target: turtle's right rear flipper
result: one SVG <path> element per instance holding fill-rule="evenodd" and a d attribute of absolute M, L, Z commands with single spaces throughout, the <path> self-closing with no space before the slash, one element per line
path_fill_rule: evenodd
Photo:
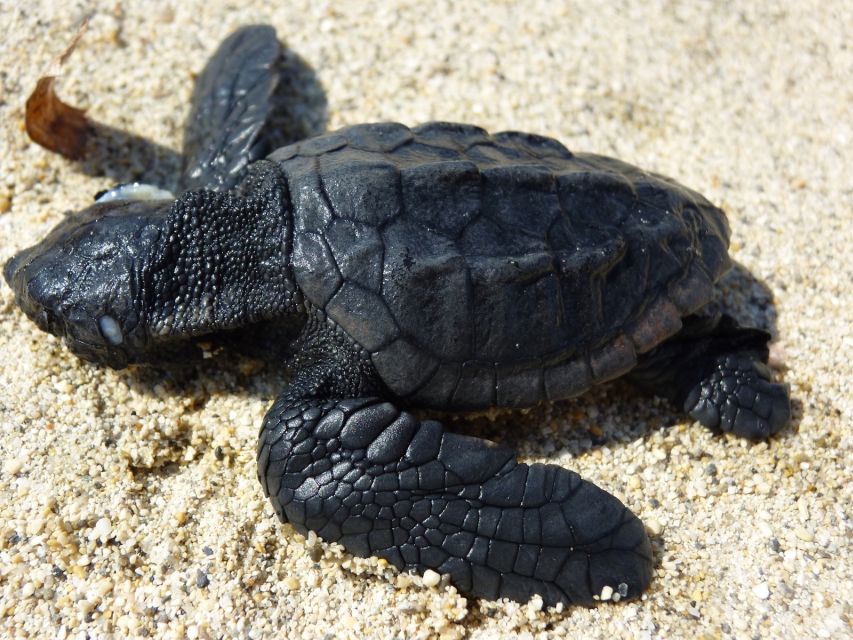
<path fill-rule="evenodd" d="M 205 188 L 227 190 L 239 183 L 247 166 L 252 162 L 264 157 L 272 150 L 264 130 L 274 114 L 274 95 L 279 79 L 276 67 L 281 51 L 274 28 L 267 25 L 245 26 L 231 34 L 220 46 L 196 80 L 185 130 L 183 146 L 184 162 L 180 186 L 182 190 Z"/>

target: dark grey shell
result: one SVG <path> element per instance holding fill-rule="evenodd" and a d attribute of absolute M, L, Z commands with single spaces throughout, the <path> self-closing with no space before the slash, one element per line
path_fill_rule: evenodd
<path fill-rule="evenodd" d="M 526 405 L 576 395 L 595 383 L 621 375 L 635 365 L 637 356 L 679 330 L 682 316 L 705 304 L 712 297 L 712 284 L 728 267 L 728 228 L 724 213 L 699 195 L 668 179 L 607 157 L 572 153 L 553 139 L 511 131 L 490 135 L 475 126 L 433 123 L 410 129 L 400 124 L 374 124 L 351 127 L 280 149 L 269 157 L 280 163 L 287 178 L 294 219 L 293 264 L 296 280 L 307 301 L 337 323 L 368 352 L 377 371 L 392 392 L 419 405 L 449 408 Z"/>

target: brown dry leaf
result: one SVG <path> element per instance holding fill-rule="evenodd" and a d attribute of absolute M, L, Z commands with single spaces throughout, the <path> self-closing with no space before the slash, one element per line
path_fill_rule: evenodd
<path fill-rule="evenodd" d="M 85 31 L 88 24 L 87 20 L 81 24 L 71 42 L 65 50 L 52 64 L 48 73 L 40 78 L 35 89 L 30 95 L 26 103 L 25 123 L 27 133 L 34 142 L 69 159 L 79 159 L 85 152 L 88 138 L 92 130 L 82 110 L 63 103 L 58 97 L 55 90 L 56 79 L 61 74 L 61 68 L 73 51 Z"/>

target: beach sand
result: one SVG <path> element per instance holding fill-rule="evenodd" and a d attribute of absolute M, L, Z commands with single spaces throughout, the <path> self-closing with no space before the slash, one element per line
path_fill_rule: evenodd
<path fill-rule="evenodd" d="M 623 383 L 602 386 L 578 400 L 453 425 L 517 447 L 522 460 L 564 464 L 613 493 L 645 521 L 653 541 L 656 563 L 652 584 L 640 600 L 561 610 L 464 598 L 443 581 L 430 586 L 375 559 L 355 559 L 335 546 L 304 539 L 276 520 L 255 476 L 255 438 L 265 411 L 286 380 L 283 371 L 234 357 L 186 371 L 112 371 L 85 364 L 20 313 L 5 282 L 0 284 L 0 631 L 3 637 L 300 638 L 738 638 L 849 637 L 853 583 L 850 538 L 853 348 L 853 153 L 853 49 L 850 45 L 851 5 L 842 1 L 748 4 L 623 1 L 487 3 L 190 1 L 170 4 L 134 2 L 4 2 L 0 13 L 0 262 L 40 239 L 67 211 L 83 208 L 118 176 L 137 175 L 173 184 L 192 81 L 219 42 L 240 24 L 271 22 L 287 47 L 294 128 L 310 134 L 367 121 L 394 120 L 410 124 L 436 119 L 469 122 L 494 130 L 524 130 L 555 137 L 572 149 L 604 153 L 673 177 L 727 209 L 732 227 L 732 254 L 741 267 L 723 282 L 723 299 L 739 317 L 772 330 L 774 372 L 792 388 L 794 424 L 766 444 L 713 435 L 660 401 L 641 396 Z M 161 146 L 148 156 L 124 139 L 79 166 L 28 142 L 23 126 L 25 98 L 88 15 L 90 28 L 64 69 L 58 93 L 100 123 L 150 139 Z"/>

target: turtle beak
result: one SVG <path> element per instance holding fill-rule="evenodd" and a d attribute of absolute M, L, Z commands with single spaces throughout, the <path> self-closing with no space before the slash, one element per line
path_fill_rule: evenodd
<path fill-rule="evenodd" d="M 63 323 L 58 315 L 52 312 L 47 306 L 39 304 L 36 299 L 31 293 L 30 289 L 34 281 L 28 268 L 32 261 L 33 247 L 22 251 L 6 262 L 4 269 L 4 278 L 14 293 L 16 303 L 26 315 L 34 321 L 40 329 L 56 335 L 63 335 Z"/>

